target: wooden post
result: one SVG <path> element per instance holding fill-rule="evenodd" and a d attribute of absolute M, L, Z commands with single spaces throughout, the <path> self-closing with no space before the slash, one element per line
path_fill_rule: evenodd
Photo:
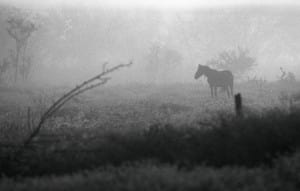
<path fill-rule="evenodd" d="M 31 109 L 32 108 L 28 107 L 27 112 L 27 127 L 30 131 L 31 129 L 31 124 L 32 126 L 31 121 Z"/>
<path fill-rule="evenodd" d="M 235 98 L 235 111 L 237 116 L 239 117 L 243 117 L 243 111 L 241 110 L 243 110 L 242 106 L 243 108 L 242 103 L 242 97 L 240 93 L 236 94 L 235 94 L 234 100 Z"/>

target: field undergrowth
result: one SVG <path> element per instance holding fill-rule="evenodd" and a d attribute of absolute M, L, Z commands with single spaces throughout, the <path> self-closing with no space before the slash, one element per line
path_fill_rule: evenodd
<path fill-rule="evenodd" d="M 171 165 L 161 165 L 146 163 L 143 164 L 139 163 L 129 165 L 125 165 L 118 167 L 108 166 L 91 171 L 82 171 L 76 174 L 60 176 L 50 176 L 33 178 L 17 179 L 3 178 L 0 184 L 0 190 L 20 190 L 25 191 L 34 190 L 38 191 L 55 190 L 59 191 L 100 190 L 126 190 L 130 191 L 149 190 L 153 191 L 168 190 L 172 191 L 201 190 L 213 191 L 220 190 L 233 190 L 270 191 L 281 190 L 292 191 L 299 190 L 300 178 L 299 180 L 300 158 L 299 152 L 291 157 L 284 157 L 274 161 L 274 167 L 270 169 L 264 168 L 253 168 L 249 169 L 241 167 L 224 167 L 220 169 L 202 166 L 195 167 L 193 170 L 179 169 L 175 166 Z"/>
<path fill-rule="evenodd" d="M 242 92 L 244 107 L 244 118 L 237 117 L 234 112 L 233 98 L 227 98 L 224 92 L 216 99 L 210 98 L 208 90 L 192 84 L 177 84 L 166 86 L 141 85 L 127 86 L 112 86 L 96 90 L 74 99 L 49 119 L 39 134 L 28 148 L 16 156 L 15 151 L 32 131 L 41 113 L 65 90 L 23 90 L 5 89 L 0 94 L 1 113 L 0 118 L 0 170 L 2 177 L 0 181 L 0 190 L 50 190 L 83 190 L 87 184 L 90 190 L 191 190 L 195 189 L 218 190 L 284 190 L 297 190 L 300 186 L 299 164 L 300 130 L 300 108 L 296 105 L 289 105 L 288 101 L 280 100 L 280 89 L 275 84 L 264 88 L 237 86 L 236 92 Z"/>

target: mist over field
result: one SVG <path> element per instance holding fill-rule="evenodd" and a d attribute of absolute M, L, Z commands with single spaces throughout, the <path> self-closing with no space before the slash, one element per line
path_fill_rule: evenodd
<path fill-rule="evenodd" d="M 245 0 L 238 2 L 232 0 L 214 1 L 155 0 L 151 1 L 121 0 L 104 1 L 81 0 L 0 0 L 0 190 L 147 190 L 151 191 L 172 190 L 253 190 L 257 191 L 276 190 L 299 191 L 300 135 L 300 5 L 297 1 L 256 1 Z"/>
<path fill-rule="evenodd" d="M 299 20 L 300 16 L 299 7 L 286 5 L 282 6 L 232 6 L 222 8 L 222 6 L 190 9 L 161 9 L 153 7 L 141 8 L 128 6 L 124 8 L 105 5 L 92 7 L 74 3 L 74 5 L 53 5 L 48 7 L 33 8 L 29 6 L 19 9 L 25 13 L 15 13 L 14 7 L 2 5 L 1 12 L 1 27 L 0 32 L 1 46 L 0 57 L 6 57 L 10 49 L 14 49 L 15 43 L 13 39 L 9 37 L 6 30 L 7 26 L 6 20 L 14 14 L 25 14 L 38 28 L 29 39 L 28 54 L 32 55 L 32 60 L 34 67 L 31 78 L 32 82 L 55 84 L 72 84 L 80 81 L 100 71 L 104 62 L 108 62 L 112 65 L 133 60 L 134 64 L 130 70 L 114 76 L 114 83 L 140 82 L 145 83 L 154 83 L 195 82 L 193 77 L 198 64 L 206 64 L 208 60 L 217 57 L 221 51 L 237 50 L 238 46 L 248 50 L 251 57 L 255 58 L 254 66 L 241 78 L 247 80 L 247 76 L 263 78 L 269 80 L 277 80 L 281 74 L 279 68 L 283 67 L 286 71 L 293 71 L 296 76 L 300 75 L 299 63 L 300 36 L 299 32 L 300 26 Z M 156 63 L 152 63 L 156 53 L 160 57 Z M 160 50 L 152 50 L 158 47 Z"/>

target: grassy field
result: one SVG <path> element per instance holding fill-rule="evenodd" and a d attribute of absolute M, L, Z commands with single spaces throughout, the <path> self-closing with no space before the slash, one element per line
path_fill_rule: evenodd
<path fill-rule="evenodd" d="M 169 165 L 141 164 L 126 165 L 119 167 L 107 167 L 101 168 L 91 171 L 84 171 L 72 175 L 58 176 L 52 176 L 33 178 L 26 178 L 19 180 L 15 180 L 4 177 L 0 183 L 0 190 L 35 190 L 39 191 L 54 190 L 74 191 L 81 190 L 126 190 L 130 191 L 149 190 L 153 191 L 168 190 L 206 190 L 210 191 L 221 190 L 251 190 L 255 191 L 276 190 L 285 190 L 290 191 L 299 190 L 299 172 L 300 156 L 299 153 L 292 157 L 282 158 L 274 162 L 274 167 L 270 169 L 262 168 L 256 168 L 248 169 L 240 167 L 224 167 L 220 169 L 202 166 L 195 167 L 191 170 L 178 169 L 174 166 Z"/>
<path fill-rule="evenodd" d="M 233 98 L 227 98 L 223 91 L 217 99 L 210 98 L 208 88 L 193 84 L 151 85 L 134 84 L 125 86 L 111 86 L 99 88 L 73 99 L 60 110 L 48 121 L 27 149 L 16 155 L 19 146 L 30 135 L 42 112 L 69 88 L 41 88 L 33 87 L 13 88 L 1 87 L 0 98 L 0 170 L 2 177 L 0 181 L 0 190 L 82 190 L 86 189 L 93 190 L 220 190 L 298 190 L 300 186 L 299 164 L 300 128 L 300 110 L 296 98 L 291 105 L 290 94 L 300 92 L 300 84 L 295 84 L 291 87 L 283 86 L 277 83 L 267 84 L 239 84 L 234 91 L 243 93 L 244 117 L 240 118 L 235 115 Z"/>

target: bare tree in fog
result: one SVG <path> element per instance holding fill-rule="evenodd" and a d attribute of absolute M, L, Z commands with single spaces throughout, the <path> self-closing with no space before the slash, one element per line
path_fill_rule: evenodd
<path fill-rule="evenodd" d="M 7 59 L 9 58 L 3 58 L 2 63 L 0 63 L 0 81 L 1 83 L 5 80 L 3 79 L 5 74 L 6 74 L 8 70 L 10 65 L 11 65 L 11 62 Z"/>
<path fill-rule="evenodd" d="M 16 61 L 16 56 L 15 52 L 11 49 L 9 51 L 9 55 L 5 57 L 2 59 L 2 63 L 0 63 L 0 82 L 3 83 L 4 83 L 10 80 L 13 76 L 12 75 L 12 71 L 10 70 L 14 69 L 14 68 Z"/>
<path fill-rule="evenodd" d="M 249 54 L 249 50 L 238 47 L 238 49 L 236 50 L 223 51 L 219 53 L 218 57 L 209 61 L 208 60 L 208 65 L 214 66 L 220 69 L 224 69 L 232 71 L 235 75 L 235 76 L 240 77 L 248 71 L 254 66 L 255 66 L 255 58 L 251 57 Z"/>
<path fill-rule="evenodd" d="M 37 28 L 35 24 L 21 15 L 17 15 L 12 17 L 10 17 L 7 21 L 8 25 L 7 31 L 10 36 L 10 37 L 14 39 L 16 43 L 16 57 L 14 65 L 15 69 L 14 76 L 15 83 L 16 81 L 17 83 L 19 72 L 24 79 L 28 76 L 29 68 L 31 65 L 28 58 L 26 54 L 27 44 L 28 46 L 28 41 L 31 35 Z"/>
<path fill-rule="evenodd" d="M 147 71 L 154 79 L 155 80 L 163 81 L 168 79 L 168 74 L 170 73 L 177 67 L 182 64 L 182 57 L 180 53 L 176 50 L 163 45 L 155 44 L 150 47 L 149 52 L 147 56 L 147 61 L 148 63 L 146 67 Z"/>
<path fill-rule="evenodd" d="M 285 82 L 289 82 L 291 83 L 296 82 L 296 78 L 294 74 L 295 73 L 290 72 L 286 72 L 282 67 L 280 67 L 281 75 L 279 78 L 280 81 Z"/>

